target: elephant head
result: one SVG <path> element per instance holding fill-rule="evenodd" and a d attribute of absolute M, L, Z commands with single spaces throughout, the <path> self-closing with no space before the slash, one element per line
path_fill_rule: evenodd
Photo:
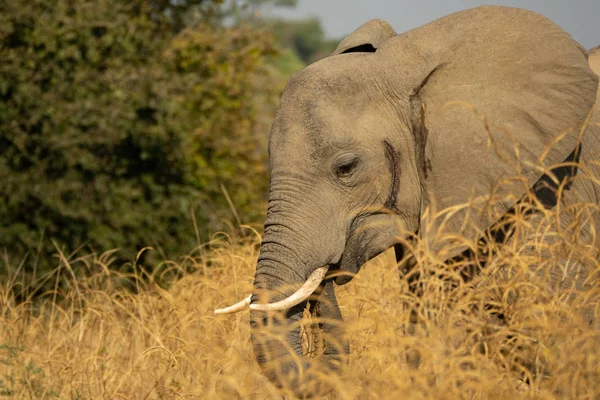
<path fill-rule="evenodd" d="M 365 262 L 417 232 L 434 252 L 441 245 L 435 237 L 439 229 L 475 239 L 532 187 L 547 167 L 563 161 L 577 145 L 579 133 L 595 102 L 597 78 L 589 68 L 585 51 L 567 33 L 542 16 L 524 10 L 501 7 L 480 7 L 451 15 L 398 36 L 384 20 L 369 21 L 342 41 L 332 55 L 297 72 L 289 81 L 282 96 L 269 138 L 270 174 L 269 204 L 252 296 L 227 312 L 250 305 L 255 356 L 268 377 L 276 384 L 292 388 L 300 396 L 306 395 L 302 385 L 313 378 L 310 372 L 318 363 L 326 371 L 336 367 L 348 349 L 340 328 L 341 315 L 332 286 L 347 283 Z M 325 343 L 322 357 L 311 361 L 302 354 L 299 322 L 310 295 L 316 290 L 321 294 L 311 301 L 312 308 L 325 322 L 321 326 L 330 340 Z M 493 203 L 494 212 L 474 213 L 460 204 Z M 433 210 L 453 210 L 439 223 L 427 221 Z M 271 318 L 271 309 L 283 310 L 285 314 L 278 320 Z M 273 329 L 287 329 L 284 336 L 271 335 Z"/>

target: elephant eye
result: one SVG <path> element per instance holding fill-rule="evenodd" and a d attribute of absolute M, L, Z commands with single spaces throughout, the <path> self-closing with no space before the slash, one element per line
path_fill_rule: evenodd
<path fill-rule="evenodd" d="M 359 163 L 359 159 L 357 157 L 353 157 L 353 158 L 340 161 L 335 168 L 336 177 L 341 179 L 350 177 L 354 171 Z"/>

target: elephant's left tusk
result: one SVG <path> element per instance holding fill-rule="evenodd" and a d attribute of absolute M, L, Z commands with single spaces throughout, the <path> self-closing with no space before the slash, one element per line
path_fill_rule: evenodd
<path fill-rule="evenodd" d="M 243 310 L 247 308 L 250 304 L 252 295 L 250 295 L 237 303 L 228 307 L 223 308 L 215 310 L 214 313 L 217 314 L 224 314 L 235 313 Z"/>
<path fill-rule="evenodd" d="M 250 304 L 250 309 L 254 311 L 277 311 L 286 310 L 306 300 L 319 286 L 325 277 L 329 267 L 327 266 L 323 266 L 313 271 L 301 288 L 288 297 L 275 303 L 265 304 Z"/>

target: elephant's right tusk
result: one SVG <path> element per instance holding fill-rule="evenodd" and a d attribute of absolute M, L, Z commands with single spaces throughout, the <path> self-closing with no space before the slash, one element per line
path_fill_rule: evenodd
<path fill-rule="evenodd" d="M 215 310 L 214 313 L 217 314 L 224 314 L 235 313 L 243 310 L 247 308 L 250 304 L 252 295 L 249 295 L 249 296 L 245 298 L 239 302 L 231 306 L 220 309 Z"/>
<path fill-rule="evenodd" d="M 277 302 L 268 304 L 250 304 L 250 309 L 254 311 L 277 311 L 286 310 L 308 299 L 311 294 L 317 289 L 323 280 L 329 268 L 328 266 L 324 266 L 313 271 L 301 288 L 288 297 Z"/>

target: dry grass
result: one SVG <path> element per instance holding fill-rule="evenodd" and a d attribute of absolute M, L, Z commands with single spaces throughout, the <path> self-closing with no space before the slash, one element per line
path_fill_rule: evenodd
<path fill-rule="evenodd" d="M 509 399 L 600 398 L 600 331 L 590 327 L 581 314 L 598 314 L 595 305 L 600 292 L 595 275 L 598 268 L 597 250 L 556 240 L 546 251 L 524 251 L 525 247 L 508 246 L 473 282 L 461 283 L 454 271 L 419 244 L 415 249 L 421 273 L 419 295 L 409 291 L 406 277 L 401 277 L 389 251 L 369 263 L 351 283 L 336 289 L 346 323 L 351 349 L 348 363 L 338 375 L 328 375 L 337 392 L 328 398 L 345 399 Z M 8 282 L 1 288 L 0 343 L 0 393 L 13 398 L 132 399 L 171 399 L 190 398 L 213 399 L 281 399 L 276 389 L 263 377 L 253 358 L 247 311 L 236 315 L 214 316 L 213 310 L 249 294 L 258 251 L 257 240 L 217 240 L 198 259 L 185 261 L 194 264 L 197 272 L 184 276 L 167 290 L 139 279 L 137 294 L 117 289 L 120 275 L 107 269 L 111 261 L 108 255 L 88 262 L 92 277 L 69 280 L 70 284 L 44 296 L 42 304 L 16 303 L 11 299 L 14 283 Z M 536 279 L 559 254 L 586 264 L 595 274 L 579 293 L 568 285 L 554 289 Z M 55 275 L 70 276 L 72 261 L 64 260 Z"/>

